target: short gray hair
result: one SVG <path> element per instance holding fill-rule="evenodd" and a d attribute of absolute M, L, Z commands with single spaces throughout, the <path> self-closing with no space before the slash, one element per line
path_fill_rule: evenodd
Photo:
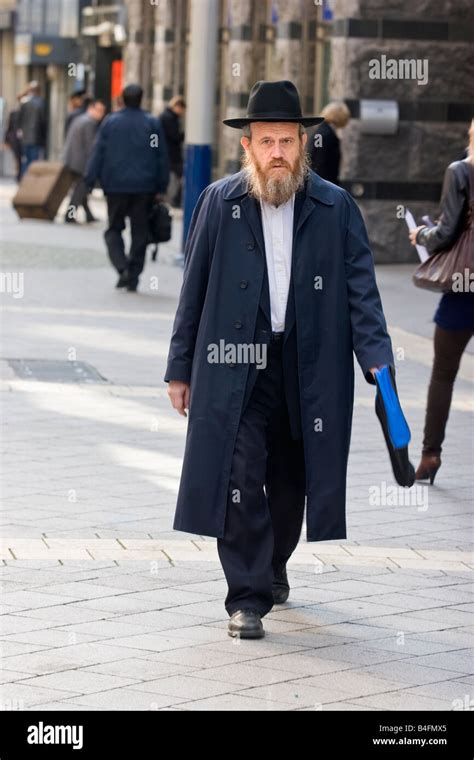
<path fill-rule="evenodd" d="M 247 137 L 250 141 L 251 137 L 251 123 L 250 123 L 246 125 L 242 128 L 242 130 L 243 136 Z M 298 127 L 299 125 L 299 132 L 298 132 L 300 139 L 302 136 L 305 132 L 305 128 L 303 124 L 299 122 Z"/>

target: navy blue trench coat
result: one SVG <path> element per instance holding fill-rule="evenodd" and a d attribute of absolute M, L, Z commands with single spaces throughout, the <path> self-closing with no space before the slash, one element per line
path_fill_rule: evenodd
<path fill-rule="evenodd" d="M 373 259 L 360 211 L 348 192 L 310 172 L 306 185 L 306 196 L 294 231 L 292 271 L 297 335 L 297 355 L 306 477 L 306 511 L 307 541 L 346 539 L 346 474 L 351 432 L 354 391 L 354 353 L 368 383 L 375 384 L 369 368 L 383 364 L 395 365 L 374 272 Z M 172 334 L 165 381 L 176 380 L 191 383 L 187 437 L 174 524 L 175 529 L 207 536 L 222 537 L 224 532 L 232 457 L 246 389 L 250 363 L 221 361 L 213 364 L 208 359 L 211 344 L 252 344 L 256 339 L 257 315 L 266 267 L 264 244 L 256 201 L 248 195 L 245 175 L 241 172 L 213 183 L 202 192 L 193 215 L 186 245 L 184 277 Z"/>

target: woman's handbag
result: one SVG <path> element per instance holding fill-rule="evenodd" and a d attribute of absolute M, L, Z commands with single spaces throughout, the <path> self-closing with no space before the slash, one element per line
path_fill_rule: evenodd
<path fill-rule="evenodd" d="M 445 293 L 450 292 L 457 292 L 455 285 L 457 278 L 462 283 L 471 281 L 471 273 L 474 277 L 474 167 L 469 164 L 470 176 L 470 198 L 463 230 L 454 244 L 450 248 L 432 255 L 424 262 L 417 267 L 412 278 L 415 286 L 432 291 Z M 465 288 L 462 284 L 458 291 L 464 292 Z"/>

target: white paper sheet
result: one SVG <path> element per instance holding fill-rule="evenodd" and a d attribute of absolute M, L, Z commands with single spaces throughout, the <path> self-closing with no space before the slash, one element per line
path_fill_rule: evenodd
<path fill-rule="evenodd" d="M 406 208 L 405 216 L 405 220 L 410 231 L 414 229 L 418 226 L 415 221 L 415 220 L 411 212 Z M 425 261 L 429 258 L 429 255 L 426 248 L 420 245 L 416 245 L 416 249 L 421 262 L 423 263 Z"/>

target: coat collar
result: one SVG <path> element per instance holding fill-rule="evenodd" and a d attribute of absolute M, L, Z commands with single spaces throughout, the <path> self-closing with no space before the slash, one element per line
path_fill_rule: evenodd
<path fill-rule="evenodd" d="M 311 170 L 306 185 L 306 196 L 329 206 L 334 205 L 333 194 L 330 184 L 320 178 L 316 173 Z M 223 198 L 225 200 L 234 200 L 248 194 L 248 187 L 244 172 L 242 171 L 228 177 L 227 186 Z"/>

